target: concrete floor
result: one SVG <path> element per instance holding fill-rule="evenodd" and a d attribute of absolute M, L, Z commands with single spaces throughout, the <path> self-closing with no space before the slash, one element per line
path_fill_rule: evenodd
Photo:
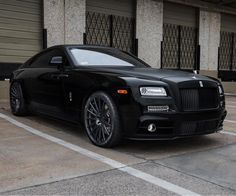
<path fill-rule="evenodd" d="M 81 128 L 60 121 L 38 116 L 22 117 L 16 117 L 12 116 L 7 103 L 1 104 L 0 112 L 9 116 L 29 126 L 49 135 L 117 161 L 154 177 L 162 179 L 168 182 L 198 194 L 207 195 L 236 195 L 236 101 L 236 97 L 227 97 L 227 107 L 228 113 L 227 120 L 224 127 L 225 132 L 193 138 L 170 141 L 123 141 L 118 147 L 111 149 L 105 149 L 99 148 L 91 144 L 84 132 Z M 0 119 L 0 195 L 46 195 L 50 194 L 65 195 L 73 194 L 86 195 L 176 195 L 170 189 L 159 186 L 124 172 L 100 161 L 89 157 L 31 133 L 1 118 Z"/>

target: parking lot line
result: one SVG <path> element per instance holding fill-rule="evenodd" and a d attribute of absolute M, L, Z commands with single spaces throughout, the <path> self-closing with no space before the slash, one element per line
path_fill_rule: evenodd
<path fill-rule="evenodd" d="M 236 106 L 230 105 L 226 105 L 226 107 L 229 107 L 236 108 Z"/>
<path fill-rule="evenodd" d="M 226 99 L 226 103 L 229 103 L 236 104 L 236 101 L 227 101 Z"/>
<path fill-rule="evenodd" d="M 149 174 L 133 168 L 117 161 L 109 158 L 102 155 L 86 149 L 77 145 L 75 145 L 60 139 L 47 134 L 20 122 L 2 113 L 0 113 L 0 118 L 2 118 L 15 125 L 31 133 L 41 137 L 55 143 L 60 145 L 77 152 L 95 160 L 97 160 L 110 166 L 124 172 L 128 173 L 128 174 L 158 186 L 174 193 L 181 195 L 200 195 L 196 193 L 171 183 L 167 181 L 151 175 Z"/>
<path fill-rule="evenodd" d="M 221 131 L 221 133 L 230 135 L 235 136 L 236 136 L 236 133 L 235 133 L 228 131 Z"/>
<path fill-rule="evenodd" d="M 236 121 L 224 119 L 226 120 L 223 121 L 231 123 L 236 123 Z"/>

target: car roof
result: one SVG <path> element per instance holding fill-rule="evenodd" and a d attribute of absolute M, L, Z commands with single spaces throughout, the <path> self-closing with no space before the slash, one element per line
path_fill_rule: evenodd
<path fill-rule="evenodd" d="M 74 44 L 73 45 L 71 44 L 69 45 L 57 45 L 47 48 L 46 50 L 50 49 L 63 48 L 63 49 L 70 48 L 74 48 L 89 49 L 105 49 L 109 50 L 113 49 L 114 50 L 119 50 L 117 49 L 112 47 L 104 46 L 94 45 L 90 45 Z"/>

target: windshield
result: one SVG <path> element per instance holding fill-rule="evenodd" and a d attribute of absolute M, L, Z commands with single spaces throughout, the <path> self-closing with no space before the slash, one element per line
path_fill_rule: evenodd
<path fill-rule="evenodd" d="M 138 59 L 124 52 L 122 52 L 116 49 L 112 49 L 96 48 L 91 49 L 71 48 L 70 51 L 72 55 L 75 62 L 74 62 L 76 66 L 118 66 L 139 67 L 149 67 L 145 63 Z"/>

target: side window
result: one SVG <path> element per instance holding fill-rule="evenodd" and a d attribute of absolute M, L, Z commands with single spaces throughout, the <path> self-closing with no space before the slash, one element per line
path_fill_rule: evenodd
<path fill-rule="evenodd" d="M 57 49 L 53 49 L 55 50 L 51 50 L 41 54 L 41 55 L 34 57 L 36 58 L 32 60 L 30 67 L 40 68 L 47 67 L 53 67 L 57 65 L 54 64 L 49 63 L 51 62 L 52 57 L 57 56 L 62 56 L 64 59 L 64 55 L 63 52 Z"/>
<path fill-rule="evenodd" d="M 32 60 L 30 67 L 39 68 L 43 67 L 47 67 L 49 62 L 50 56 L 51 51 L 50 51 L 43 53 L 35 57 L 36 58 Z"/>

